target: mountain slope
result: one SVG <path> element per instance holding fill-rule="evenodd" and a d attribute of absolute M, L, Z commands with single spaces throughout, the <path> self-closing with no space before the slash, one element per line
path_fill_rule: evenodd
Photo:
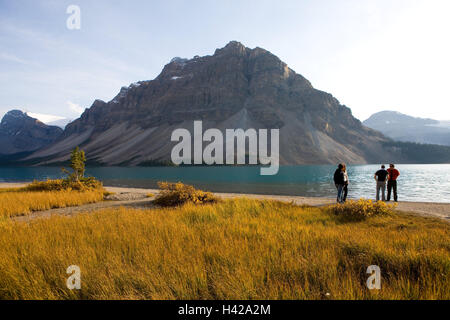
<path fill-rule="evenodd" d="M 410 142 L 436 144 L 450 146 L 450 123 L 442 122 L 436 120 L 419 118 L 412 117 L 407 115 L 392 111 L 383 111 L 372 115 L 369 119 L 368 119 L 363 122 L 363 124 L 371 128 L 382 132 L 387 136 L 393 139 L 405 142 Z"/>
<path fill-rule="evenodd" d="M 398 161 L 402 159 L 401 151 L 396 147 L 386 148 L 384 144 L 391 141 L 380 133 L 366 127 L 352 115 L 350 109 L 342 105 L 330 94 L 314 89 L 309 81 L 292 70 L 276 56 L 261 48 L 250 49 L 237 42 L 233 41 L 221 49 L 217 49 L 213 56 L 195 57 L 191 60 L 176 58 L 166 65 L 159 76 L 151 81 L 142 81 L 121 89 L 118 95 L 108 103 L 98 100 L 76 120 L 68 124 L 59 140 L 26 158 L 27 161 L 39 164 L 55 163 L 67 160 L 70 150 L 76 146 L 82 147 L 86 152 L 89 161 L 109 165 L 137 165 L 149 163 L 170 161 L 171 148 L 176 144 L 170 141 L 172 131 L 178 128 L 186 128 L 192 132 L 193 120 L 203 120 L 203 130 L 210 128 L 226 129 L 243 128 L 255 128 L 280 129 L 280 164 L 333 163 L 344 161 L 351 163 Z"/>
<path fill-rule="evenodd" d="M 25 152 L 34 151 L 43 147 L 53 142 L 61 135 L 63 131 L 61 128 L 54 126 L 49 126 L 36 119 L 31 117 L 19 110 L 11 110 L 4 115 L 0 124 L 0 155 L 8 155 Z"/>

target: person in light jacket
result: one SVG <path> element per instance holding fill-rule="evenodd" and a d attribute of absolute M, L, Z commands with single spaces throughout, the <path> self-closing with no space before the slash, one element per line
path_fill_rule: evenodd
<path fill-rule="evenodd" d="M 342 170 L 344 174 L 344 184 L 343 195 L 342 199 L 345 203 L 348 195 L 348 191 L 349 181 L 347 169 L 345 164 L 343 164 L 343 168 Z"/>

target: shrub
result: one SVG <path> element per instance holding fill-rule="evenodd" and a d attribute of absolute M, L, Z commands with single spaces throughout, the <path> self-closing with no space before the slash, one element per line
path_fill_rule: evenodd
<path fill-rule="evenodd" d="M 78 180 L 66 179 L 60 179 L 41 181 L 34 181 L 30 184 L 21 189 L 21 191 L 61 191 L 66 190 L 68 191 L 73 190 L 84 191 L 91 190 L 102 189 L 102 183 L 93 177 L 85 177 Z"/>
<path fill-rule="evenodd" d="M 361 221 L 373 216 L 387 215 L 393 212 L 395 205 L 390 205 L 380 201 L 379 202 L 375 202 L 371 200 L 361 199 L 357 201 L 349 201 L 343 204 L 337 204 L 330 207 L 331 212 L 346 220 L 357 221 Z"/>
<path fill-rule="evenodd" d="M 211 193 L 196 189 L 192 186 L 184 184 L 180 182 L 176 183 L 158 182 L 158 185 L 161 190 L 155 199 L 154 203 L 158 205 L 167 207 L 174 206 L 178 206 L 187 203 L 199 204 L 214 203 L 219 200 Z"/>

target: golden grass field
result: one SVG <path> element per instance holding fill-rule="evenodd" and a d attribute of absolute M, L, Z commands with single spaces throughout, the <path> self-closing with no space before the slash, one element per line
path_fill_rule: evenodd
<path fill-rule="evenodd" d="M 0 218 L 5 217 L 11 217 L 21 215 L 26 215 L 34 211 L 45 210 L 55 208 L 59 208 L 71 206 L 77 206 L 83 204 L 97 202 L 103 199 L 104 192 L 101 190 L 94 190 L 76 191 L 72 190 L 50 191 L 27 191 L 5 190 L 0 190 Z"/>
<path fill-rule="evenodd" d="M 238 199 L 198 206 L 187 204 L 180 207 L 142 210 L 126 208 L 107 209 L 68 217 L 58 216 L 21 222 L 5 219 L 0 221 L 0 298 L 5 299 L 450 299 L 450 227 L 448 223 L 433 219 L 395 213 L 371 217 L 358 222 L 345 222 L 325 208 L 308 208 L 280 202 Z M 66 286 L 66 268 L 72 264 L 81 267 L 81 290 L 69 290 Z M 368 277 L 366 270 L 369 265 L 379 265 L 382 273 L 381 290 L 368 290 L 365 284 Z M 0 206 L 6 206 L 4 198 L 0 198 Z"/>

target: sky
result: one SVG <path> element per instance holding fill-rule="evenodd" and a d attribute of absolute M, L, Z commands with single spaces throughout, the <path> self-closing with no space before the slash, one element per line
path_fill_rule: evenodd
<path fill-rule="evenodd" d="M 448 96 L 448 78 L 450 74 L 450 18 L 450 1 L 446 0 L 241 0 L 164 0 L 127 1 L 107 0 L 0 0 L 0 116 L 12 109 L 24 110 L 46 121 L 64 118 L 75 119 L 97 99 L 109 101 L 118 93 L 121 87 L 137 81 L 154 79 L 174 56 L 187 58 L 212 54 L 232 40 L 236 40 L 251 48 L 260 47 L 267 49 L 309 80 L 315 88 L 328 92 L 351 109 L 354 115 L 362 121 L 377 111 L 394 110 L 414 116 L 450 121 L 450 100 Z M 80 7 L 80 29 L 69 29 L 66 23 L 71 14 L 66 11 L 71 4 Z"/>

